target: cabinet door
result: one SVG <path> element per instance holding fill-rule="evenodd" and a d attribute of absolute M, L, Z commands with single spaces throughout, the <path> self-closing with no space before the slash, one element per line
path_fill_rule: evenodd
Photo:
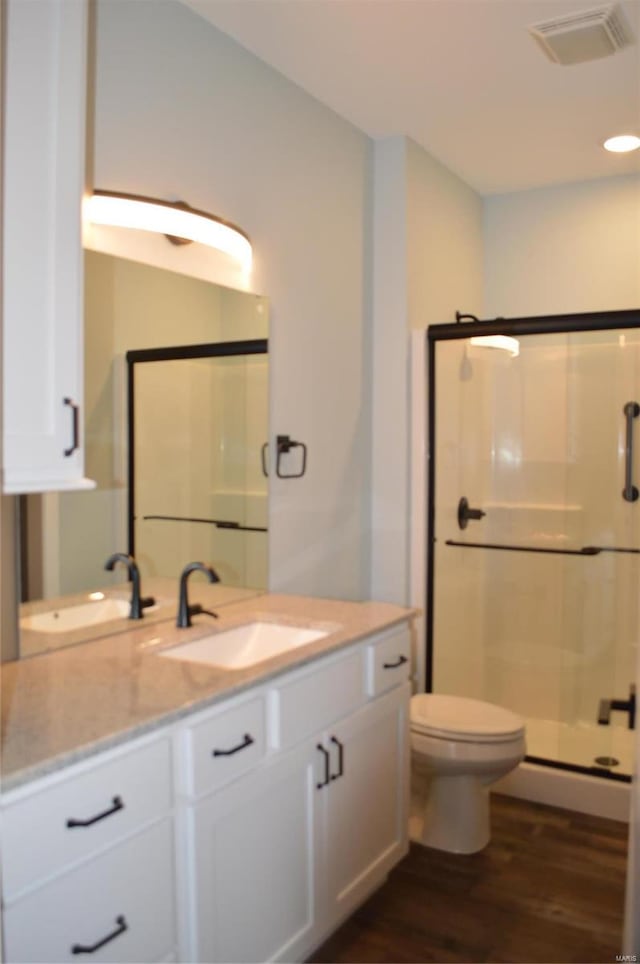
<path fill-rule="evenodd" d="M 348 914 L 387 873 L 408 850 L 409 738 L 408 727 L 409 683 L 379 698 L 330 730 L 325 738 L 325 745 L 331 749 L 331 780 L 326 793 L 325 834 L 327 885 L 325 912 L 329 921 L 336 921 Z"/>
<path fill-rule="evenodd" d="M 82 322 L 83 316 L 81 210 L 84 185 L 87 24 L 87 0 L 8 0 L 7 9 L 3 217 L 3 267 L 4 471 L 3 492 L 15 492 L 84 487 L 79 403 L 82 390 Z"/>
<path fill-rule="evenodd" d="M 298 949 L 307 948 L 314 923 L 314 903 L 316 887 L 316 844 L 314 746 L 307 744 L 200 802 L 192 814 L 192 850 L 196 864 L 195 925 L 196 940 L 195 959 L 200 962 L 252 962 L 278 960 L 295 960 Z"/>

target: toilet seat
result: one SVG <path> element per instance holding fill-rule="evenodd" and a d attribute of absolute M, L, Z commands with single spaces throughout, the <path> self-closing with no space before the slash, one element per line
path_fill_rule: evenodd
<path fill-rule="evenodd" d="M 482 743 L 496 743 L 509 741 L 524 735 L 525 724 L 521 717 L 507 709 L 483 701 L 462 697 L 430 693 L 414 695 L 411 700 L 411 728 L 414 732 L 445 740 Z"/>

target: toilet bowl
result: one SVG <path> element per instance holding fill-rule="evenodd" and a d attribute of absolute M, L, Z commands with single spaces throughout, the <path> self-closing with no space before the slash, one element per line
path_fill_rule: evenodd
<path fill-rule="evenodd" d="M 411 748 L 428 772 L 429 777 L 420 842 L 427 846 L 454 853 L 474 853 L 484 848 L 490 840 L 489 786 L 516 767 L 526 753 L 524 720 L 509 710 L 475 699 L 437 694 L 421 694 L 412 696 L 410 718 Z"/>

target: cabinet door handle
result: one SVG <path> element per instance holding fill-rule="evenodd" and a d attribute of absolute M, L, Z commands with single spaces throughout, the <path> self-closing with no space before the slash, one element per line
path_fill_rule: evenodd
<path fill-rule="evenodd" d="M 344 745 L 336 738 L 332 736 L 329 741 L 338 747 L 338 771 L 330 776 L 331 781 L 335 780 L 344 775 Z"/>
<path fill-rule="evenodd" d="M 330 754 L 322 744 L 317 744 L 317 749 L 323 754 L 324 760 L 324 781 L 316 784 L 317 789 L 320 789 L 328 785 L 330 781 Z"/>
<path fill-rule="evenodd" d="M 117 926 L 115 930 L 93 945 L 72 944 L 71 951 L 72 955 L 84 954 L 82 953 L 91 954 L 98 950 L 125 932 L 128 928 L 124 915 L 120 915 L 116 919 Z"/>
<path fill-rule="evenodd" d="M 242 742 L 228 750 L 213 749 L 212 753 L 212 757 L 230 756 L 250 746 L 255 742 L 250 734 L 245 734 Z"/>
<path fill-rule="evenodd" d="M 387 663 L 383 663 L 383 669 L 392 669 L 397 668 L 403 664 L 408 662 L 408 658 L 404 655 L 400 655 L 397 660 L 398 661 Z"/>
<path fill-rule="evenodd" d="M 71 456 L 79 447 L 79 407 L 77 403 L 74 403 L 72 399 L 68 397 L 63 397 L 63 404 L 70 407 L 72 411 L 72 442 L 69 448 L 64 449 L 64 456 L 67 457 Z"/>
<path fill-rule="evenodd" d="M 88 827 L 114 814 L 125 807 L 121 797 L 117 796 L 112 799 L 113 806 L 105 811 L 98 814 L 86 820 L 81 820 L 74 818 L 69 818 L 66 823 L 67 828 L 82 827 Z"/>

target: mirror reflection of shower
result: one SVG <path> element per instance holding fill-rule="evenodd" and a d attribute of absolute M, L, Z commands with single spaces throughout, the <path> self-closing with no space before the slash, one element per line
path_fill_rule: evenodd
<path fill-rule="evenodd" d="M 529 759 L 624 779 L 632 770 L 633 733 L 629 727 L 635 702 L 629 686 L 635 679 L 635 651 L 639 634 L 637 600 L 640 583 L 640 502 L 628 499 L 640 480 L 640 418 L 633 421 L 630 400 L 640 402 L 640 314 L 625 312 L 594 320 L 527 319 L 528 324 L 491 322 L 488 336 L 473 317 L 458 326 L 434 326 L 428 331 L 434 376 L 432 457 L 434 464 L 432 551 L 433 600 L 428 679 L 433 691 L 483 699 L 508 708 L 526 718 Z"/>
<path fill-rule="evenodd" d="M 132 351 L 128 354 L 131 457 L 129 472 L 130 513 L 129 550 L 136 558 L 143 575 L 174 578 L 184 564 L 196 558 L 214 567 L 223 585 L 267 589 L 267 512 L 268 482 L 262 467 L 262 448 L 268 436 L 268 360 L 266 340 Z"/>

